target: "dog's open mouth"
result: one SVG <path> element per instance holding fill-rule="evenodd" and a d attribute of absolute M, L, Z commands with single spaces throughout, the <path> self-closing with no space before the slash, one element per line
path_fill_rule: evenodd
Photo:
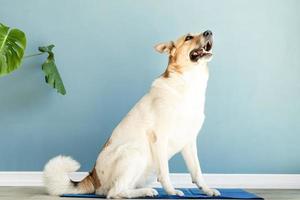
<path fill-rule="evenodd" d="M 207 40 L 206 44 L 203 46 L 195 49 L 190 52 L 190 57 L 191 61 L 196 62 L 201 58 L 203 57 L 207 57 L 212 55 L 211 51 L 212 47 L 212 42 L 211 40 Z"/>

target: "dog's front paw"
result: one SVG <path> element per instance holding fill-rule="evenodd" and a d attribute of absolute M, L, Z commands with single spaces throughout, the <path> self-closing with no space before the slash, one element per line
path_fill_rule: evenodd
<path fill-rule="evenodd" d="M 167 191 L 168 194 L 171 195 L 184 196 L 184 193 L 180 190 L 176 190 L 176 189 L 172 191 Z"/>
<path fill-rule="evenodd" d="M 207 188 L 201 190 L 208 196 L 220 196 L 221 195 L 219 191 L 215 189 Z"/>
<path fill-rule="evenodd" d="M 180 190 L 175 190 L 175 195 L 180 196 L 184 196 L 184 193 Z"/>
<path fill-rule="evenodd" d="M 146 191 L 145 196 L 152 197 L 159 195 L 158 194 L 157 190 L 150 188 Z"/>

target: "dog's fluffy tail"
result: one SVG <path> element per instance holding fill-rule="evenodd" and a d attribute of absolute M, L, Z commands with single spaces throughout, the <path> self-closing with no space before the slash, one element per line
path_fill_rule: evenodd
<path fill-rule="evenodd" d="M 85 193 L 93 193 L 95 190 L 93 180 L 90 173 L 86 178 L 79 182 L 72 181 L 69 177 L 69 173 L 77 171 L 80 167 L 79 163 L 70 157 L 64 156 L 58 156 L 53 158 L 45 165 L 44 170 L 43 179 L 44 177 L 44 182 L 49 194 L 54 195 L 70 194 L 72 193 L 76 194 Z"/>

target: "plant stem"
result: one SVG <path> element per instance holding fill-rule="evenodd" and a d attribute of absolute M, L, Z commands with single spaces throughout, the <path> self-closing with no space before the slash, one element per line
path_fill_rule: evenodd
<path fill-rule="evenodd" d="M 41 55 L 45 52 L 41 52 L 41 53 L 32 54 L 30 55 L 24 56 L 24 58 L 27 58 L 35 56 Z"/>

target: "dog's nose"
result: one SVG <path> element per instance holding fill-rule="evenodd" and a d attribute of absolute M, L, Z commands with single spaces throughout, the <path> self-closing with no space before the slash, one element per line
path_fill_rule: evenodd
<path fill-rule="evenodd" d="M 206 30 L 203 34 L 203 36 L 207 37 L 212 35 L 212 31 L 208 30 Z"/>

